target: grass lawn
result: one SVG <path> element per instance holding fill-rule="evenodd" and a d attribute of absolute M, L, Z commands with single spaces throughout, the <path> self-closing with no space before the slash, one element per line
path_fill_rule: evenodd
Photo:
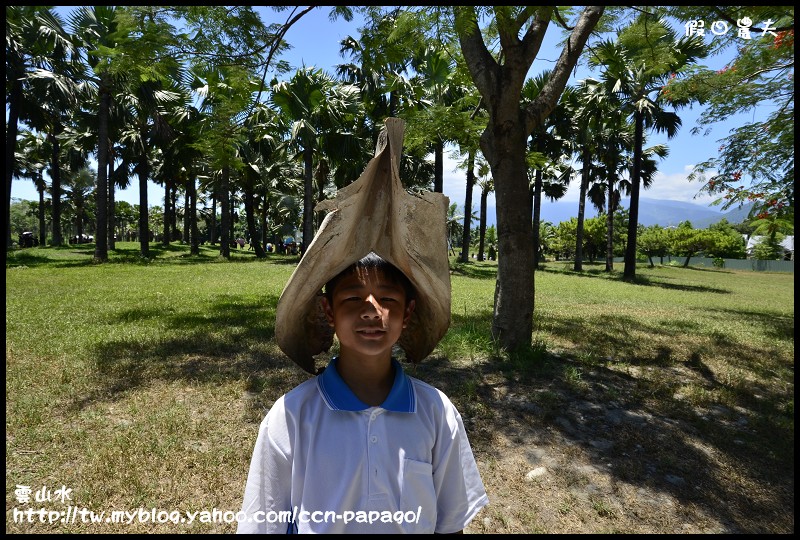
<path fill-rule="evenodd" d="M 140 532 L 233 532 L 259 421 L 276 398 L 307 378 L 305 373 L 282 354 L 273 338 L 276 302 L 299 258 L 274 254 L 257 261 L 252 252 L 234 250 L 230 261 L 221 260 L 210 246 L 203 246 L 200 256 L 189 256 L 187 246 L 151 244 L 152 260 L 138 258 L 138 244 L 121 242 L 107 264 L 92 264 L 93 245 L 16 250 L 6 253 L 6 454 L 7 532 L 135 533 Z M 546 263 L 535 275 L 534 348 L 523 355 L 509 355 L 494 346 L 490 337 L 496 263 L 473 263 L 452 265 L 452 327 L 430 358 L 409 372 L 447 392 L 464 415 L 483 474 L 500 478 L 496 443 L 506 408 L 522 399 L 538 411 L 535 424 L 556 426 L 565 393 L 630 408 L 645 408 L 652 414 L 686 423 L 703 434 L 703 443 L 727 454 L 713 463 L 726 473 L 714 480 L 721 492 L 745 491 L 760 483 L 763 494 L 753 494 L 747 517 L 714 516 L 716 505 L 704 512 L 720 522 L 733 521 L 742 532 L 793 532 L 793 479 L 794 400 L 794 274 L 640 266 L 635 284 L 621 281 L 621 270 L 608 276 L 600 266 L 588 265 L 583 273 L 572 273 L 564 263 Z M 467 532 L 564 532 L 540 515 L 527 515 L 520 500 L 513 527 L 499 508 L 487 507 Z M 105 514 L 100 524 L 60 518 L 71 507 Z M 105 522 L 112 511 L 139 511 L 147 512 L 125 523 Z M 195 523 L 170 523 L 176 514 L 219 511 L 212 520 L 195 513 Z M 618 515 L 615 527 L 587 526 L 585 532 L 632 531 Z M 492 502 L 503 500 L 506 487 L 486 481 Z M 605 524 L 615 513 L 596 500 L 591 503 Z M 29 508 L 51 512 L 19 518 L 19 511 Z M 28 504 L 20 502 L 21 485 L 32 488 Z M 612 384 L 595 378 L 604 374 L 625 377 Z M 670 525 L 653 525 L 654 532 L 681 532 Z M 746 429 L 724 429 L 744 417 Z M 36 494 L 48 490 L 50 500 L 36 501 Z M 685 478 L 696 474 L 677 463 Z"/>

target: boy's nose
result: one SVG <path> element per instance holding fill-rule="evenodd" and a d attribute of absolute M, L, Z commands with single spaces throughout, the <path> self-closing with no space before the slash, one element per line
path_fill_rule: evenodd
<path fill-rule="evenodd" d="M 380 317 L 380 306 L 377 300 L 373 295 L 369 295 L 366 299 L 363 305 L 362 312 L 362 317 L 367 318 L 375 318 Z"/>

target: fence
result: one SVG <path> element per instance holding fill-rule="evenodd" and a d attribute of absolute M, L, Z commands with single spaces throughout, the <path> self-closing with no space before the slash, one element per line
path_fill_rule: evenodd
<path fill-rule="evenodd" d="M 744 270 L 794 273 L 794 261 L 774 260 L 740 259 L 723 259 L 723 269 Z M 714 259 L 705 257 L 692 257 L 689 261 L 689 267 L 699 267 L 716 268 L 713 263 Z M 669 264 L 682 266 L 686 257 L 670 257 L 668 256 L 663 258 L 663 264 Z M 653 257 L 654 264 L 660 264 L 661 260 L 659 257 Z M 616 257 L 613 262 L 624 262 L 624 258 Z"/>

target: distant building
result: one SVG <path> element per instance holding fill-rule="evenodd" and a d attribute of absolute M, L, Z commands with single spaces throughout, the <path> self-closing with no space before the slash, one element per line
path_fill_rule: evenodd
<path fill-rule="evenodd" d="M 784 255 L 783 260 L 794 260 L 794 236 L 790 235 L 785 237 L 780 243 L 784 250 Z M 743 235 L 746 242 L 746 252 L 748 258 L 752 258 L 754 249 L 757 244 L 761 243 L 763 236 L 752 236 L 747 239 L 747 235 Z"/>

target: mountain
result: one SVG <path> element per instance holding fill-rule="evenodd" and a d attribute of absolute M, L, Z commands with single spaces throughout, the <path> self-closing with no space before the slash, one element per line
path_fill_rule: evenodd
<path fill-rule="evenodd" d="M 712 207 L 686 202 L 655 199 L 649 199 L 644 197 L 639 199 L 639 223 L 646 226 L 657 225 L 664 227 L 677 227 L 680 223 L 688 220 L 695 229 L 703 229 L 726 218 L 729 223 L 740 223 L 747 220 L 747 215 L 750 210 L 752 203 L 739 208 L 735 208 L 721 213 L 716 206 Z M 554 201 L 544 200 L 542 204 L 542 221 L 548 221 L 554 225 L 578 216 L 578 203 L 574 201 Z M 497 225 L 497 220 L 494 206 L 489 206 L 486 210 L 486 226 Z M 597 217 L 597 210 L 590 204 L 586 204 L 586 219 Z M 631 200 L 623 200 L 622 205 L 627 208 Z M 476 228 L 478 224 L 476 219 L 471 225 Z"/>
<path fill-rule="evenodd" d="M 703 229 L 724 218 L 731 223 L 739 223 L 746 220 L 750 205 L 720 213 L 717 207 L 712 207 L 680 201 L 640 198 L 639 211 L 639 223 L 646 226 L 657 225 L 664 227 L 674 227 L 684 221 L 689 221 L 694 229 Z M 577 216 L 577 201 L 554 201 L 544 200 L 541 206 L 541 219 L 556 225 Z M 585 218 L 597 217 L 598 211 L 590 204 L 586 204 Z M 488 208 L 487 225 L 496 225 L 495 208 Z M 629 200 L 623 200 L 623 206 L 627 207 Z"/>

